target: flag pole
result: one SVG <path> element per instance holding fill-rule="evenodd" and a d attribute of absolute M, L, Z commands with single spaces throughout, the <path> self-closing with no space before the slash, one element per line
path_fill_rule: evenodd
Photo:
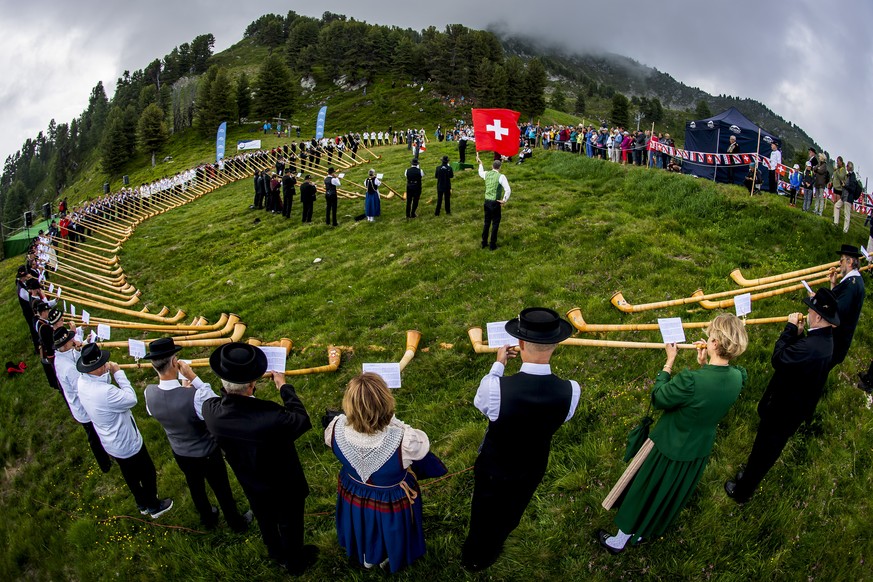
<path fill-rule="evenodd" d="M 713 177 L 714 184 L 716 181 L 719 159 L 718 157 L 719 153 L 718 151 L 720 142 L 720 126 L 717 132 L 717 139 L 715 157 L 715 165 Z"/>
<path fill-rule="evenodd" d="M 758 165 L 758 161 L 757 157 L 756 157 L 752 183 L 750 189 L 750 198 L 754 193 L 755 185 L 757 177 Z M 756 156 L 760 154 L 760 145 L 761 129 L 759 126 L 758 135 L 756 149 Z"/>
<path fill-rule="evenodd" d="M 651 150 L 647 152 L 648 154 L 648 158 L 647 169 L 651 169 L 653 166 L 652 159 L 652 155 L 654 152 L 654 150 Z M 652 128 L 650 134 L 650 143 L 653 138 L 654 138 L 655 134 L 655 124 L 653 121 L 652 126 Z"/>

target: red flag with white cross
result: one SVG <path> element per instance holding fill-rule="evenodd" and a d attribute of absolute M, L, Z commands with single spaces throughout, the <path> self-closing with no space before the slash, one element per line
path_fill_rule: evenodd
<path fill-rule="evenodd" d="M 520 130 L 518 126 L 519 112 L 507 109 L 472 109 L 472 117 L 475 137 L 476 151 L 492 151 L 505 156 L 514 156 L 519 152 Z"/>

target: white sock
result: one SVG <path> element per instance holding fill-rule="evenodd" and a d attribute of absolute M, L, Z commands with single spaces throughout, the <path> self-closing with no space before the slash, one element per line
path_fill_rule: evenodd
<path fill-rule="evenodd" d="M 632 536 L 632 534 L 626 534 L 619 529 L 617 534 L 606 539 L 606 544 L 611 547 L 615 549 L 623 549 L 628 541 Z"/>

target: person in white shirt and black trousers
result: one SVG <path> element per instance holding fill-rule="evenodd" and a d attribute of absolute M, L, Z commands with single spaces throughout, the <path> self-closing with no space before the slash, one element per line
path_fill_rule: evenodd
<path fill-rule="evenodd" d="M 462 550 L 462 567 L 472 571 L 484 570 L 496 561 L 508 536 L 518 525 L 525 510 L 546 472 L 553 434 L 574 416 L 580 397 L 580 385 L 575 381 L 561 379 L 552 373 L 549 362 L 556 345 L 573 334 L 571 325 L 552 310 L 544 308 L 528 308 L 505 324 L 506 333 L 519 340 L 517 349 L 505 345 L 498 350 L 497 359 L 490 371 L 481 381 L 473 403 L 490 421 L 475 464 L 475 478 L 469 531 Z M 518 373 L 512 376 L 503 376 L 507 360 L 519 354 L 524 361 Z"/>
<path fill-rule="evenodd" d="M 86 344 L 75 367 L 81 374 L 78 383 L 78 393 L 81 404 L 89 416 L 105 450 L 118 464 L 124 478 L 136 501 L 140 513 L 156 519 L 172 508 L 173 502 L 171 498 L 159 499 L 157 495 L 156 470 L 130 410 L 137 404 L 137 396 L 126 376 L 117 363 L 109 361 L 109 352 L 101 349 L 95 344 Z M 118 386 L 112 385 L 111 374 Z"/>

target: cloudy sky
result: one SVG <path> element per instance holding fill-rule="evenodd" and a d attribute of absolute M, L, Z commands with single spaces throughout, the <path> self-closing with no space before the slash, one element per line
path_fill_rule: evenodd
<path fill-rule="evenodd" d="M 458 22 L 474 29 L 494 24 L 579 51 L 604 50 L 623 54 L 668 73 L 683 82 L 710 92 L 758 99 L 786 119 L 799 125 L 834 155 L 853 160 L 864 177 L 873 173 L 873 162 L 866 124 L 873 109 L 873 2 L 866 0 L 767 2 L 740 0 L 724 3 L 679 0 L 606 2 L 506 0 L 496 3 L 455 0 L 409 4 L 386 0 L 313 2 L 262 0 L 253 2 L 154 0 L 134 3 L 93 0 L 40 0 L 36 2 L 0 0 L 0 69 L 4 77 L 0 89 L 0 153 L 3 159 L 48 125 L 51 118 L 67 123 L 85 108 L 90 90 L 100 79 L 110 93 L 123 70 L 136 70 L 199 34 L 210 32 L 216 37 L 216 53 L 240 40 L 247 24 L 266 12 L 285 14 L 289 10 L 316 17 L 326 10 L 369 22 L 419 29 Z"/>

